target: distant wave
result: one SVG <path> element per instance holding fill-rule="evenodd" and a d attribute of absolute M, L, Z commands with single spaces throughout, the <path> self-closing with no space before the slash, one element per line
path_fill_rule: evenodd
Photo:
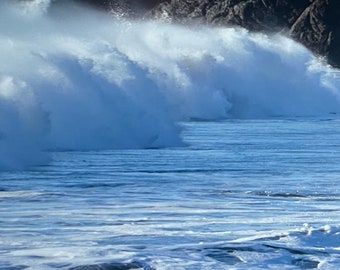
<path fill-rule="evenodd" d="M 44 0 L 14 2 L 7 0 L 0 2 L 0 169 L 15 169 L 46 162 L 48 150 L 88 150 L 92 149 L 168 147 L 182 145 L 178 122 L 193 119 L 212 120 L 230 118 L 263 118 L 279 116 L 318 116 L 340 113 L 339 98 L 340 81 L 339 72 L 324 65 L 312 56 L 306 49 L 289 39 L 279 35 L 249 34 L 246 30 L 231 28 L 188 27 L 171 25 L 157 21 L 127 21 L 102 13 L 64 2 L 49 10 L 50 1 Z"/>

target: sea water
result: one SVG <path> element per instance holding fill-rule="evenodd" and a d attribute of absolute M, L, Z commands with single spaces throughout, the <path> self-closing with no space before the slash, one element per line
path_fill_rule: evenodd
<path fill-rule="evenodd" d="M 127 150 L 83 152 L 54 152 L 51 164 L 20 172 L 1 173 L 0 212 L 0 232 L 1 236 L 0 269 L 68 269 L 83 265 L 137 262 L 146 269 L 337 269 L 340 265 L 340 222 L 339 203 L 340 193 L 339 176 L 340 148 L 339 143 L 340 121 L 336 119 L 278 119 L 274 120 L 239 120 L 216 122 L 197 122 L 183 123 L 184 139 L 190 146 L 184 148 Z"/>
<path fill-rule="evenodd" d="M 340 79 L 339 72 L 326 65 L 302 46 L 281 35 L 250 34 L 245 29 L 178 26 L 158 21 L 130 21 L 113 14 L 106 14 L 64 1 L 4 1 L 0 6 L 0 269 L 173 269 L 336 269 L 340 267 L 339 183 Z"/>

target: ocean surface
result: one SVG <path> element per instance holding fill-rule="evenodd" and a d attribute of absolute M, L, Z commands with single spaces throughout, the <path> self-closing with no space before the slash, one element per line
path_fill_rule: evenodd
<path fill-rule="evenodd" d="M 111 270 L 117 264 L 136 262 L 144 269 L 336 269 L 340 267 L 340 183 L 340 147 L 339 143 L 340 119 L 302 119 L 253 120 L 235 120 L 216 122 L 197 122 L 183 123 L 183 139 L 189 146 L 178 148 L 52 153 L 52 163 L 21 172 L 1 173 L 0 210 L 0 269 L 70 269 L 76 266 L 113 263 Z"/>
<path fill-rule="evenodd" d="M 2 0 L 0 4 L 0 270 L 96 270 L 143 269 L 147 270 L 246 269 L 340 269 L 340 72 L 330 67 L 303 47 L 282 34 L 254 34 L 239 28 L 173 25 L 167 21 L 134 21 L 116 13 L 104 13 L 66 1 L 22 1 Z"/>

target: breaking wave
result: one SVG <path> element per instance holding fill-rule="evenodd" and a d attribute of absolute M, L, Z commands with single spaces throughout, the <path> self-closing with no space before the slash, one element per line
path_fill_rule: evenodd
<path fill-rule="evenodd" d="M 42 0 L 16 2 L 4 0 L 0 5 L 0 169 L 15 169 L 46 162 L 48 150 L 91 150 L 113 148 L 140 148 L 169 147 L 182 145 L 178 122 L 193 119 L 216 120 L 228 118 L 262 118 L 282 116 L 321 116 L 340 113 L 339 99 L 340 79 L 338 71 L 324 65 L 307 50 L 288 38 L 279 35 L 249 34 L 245 29 L 229 28 L 190 27 L 172 25 L 158 21 L 132 21 L 116 18 L 110 15 L 65 2 L 50 8 L 50 1 Z"/>

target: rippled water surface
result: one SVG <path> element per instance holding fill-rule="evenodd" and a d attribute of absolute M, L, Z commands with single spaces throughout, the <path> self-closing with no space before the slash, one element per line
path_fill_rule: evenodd
<path fill-rule="evenodd" d="M 48 165 L 21 172 L 2 172 L 0 186 L 0 269 L 98 269 L 96 265 L 102 269 L 219 269 L 336 269 L 340 267 L 340 184 L 340 146 L 339 142 L 340 123 L 338 119 L 279 119 L 275 120 L 234 120 L 219 122 L 197 122 L 183 123 L 183 139 L 189 145 L 179 148 L 134 150 L 123 150 L 88 152 L 63 152 L 53 153 L 53 161 Z"/>

